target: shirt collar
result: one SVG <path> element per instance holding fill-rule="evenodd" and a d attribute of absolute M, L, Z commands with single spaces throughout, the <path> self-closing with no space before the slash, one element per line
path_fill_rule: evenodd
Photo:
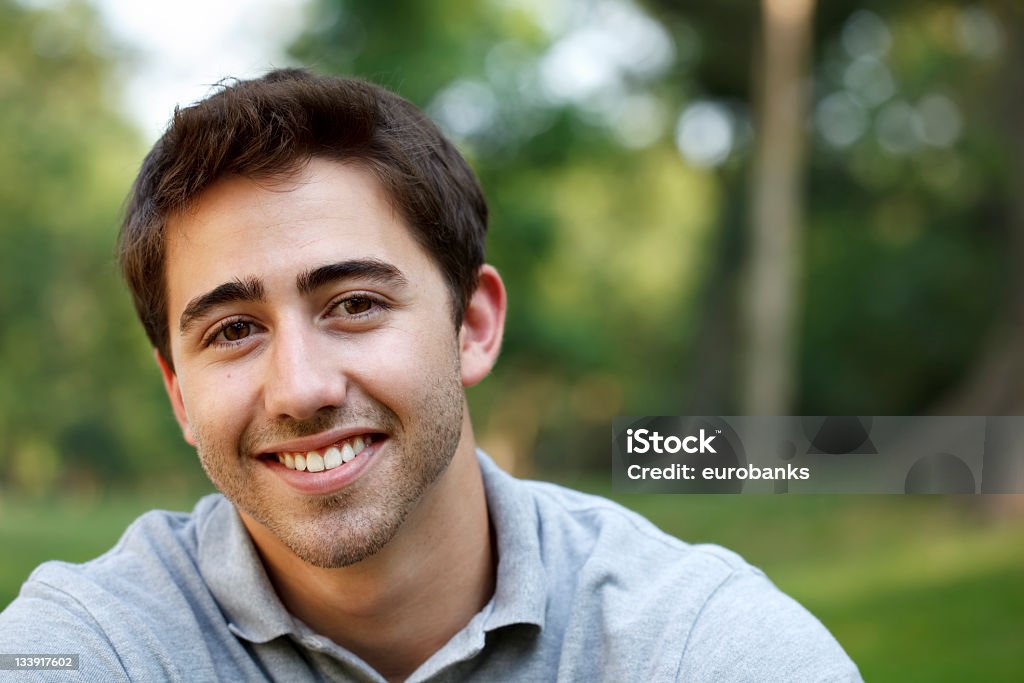
<path fill-rule="evenodd" d="M 205 503 L 210 509 L 198 529 L 198 565 L 207 585 L 228 619 L 228 628 L 238 636 L 255 643 L 264 643 L 296 630 L 295 621 L 280 601 L 272 586 L 250 537 L 233 505 L 219 493 L 204 499 L 197 507 L 197 512 Z"/>
<path fill-rule="evenodd" d="M 543 629 L 547 602 L 547 586 L 546 575 L 541 557 L 538 533 L 539 528 L 536 507 L 531 496 L 523 484 L 499 468 L 486 454 L 478 450 L 477 454 L 483 478 L 488 508 L 497 543 L 498 563 L 495 592 L 492 602 L 492 610 L 483 628 L 487 631 L 517 623 L 533 624 Z"/>
<path fill-rule="evenodd" d="M 205 507 L 207 513 L 198 528 L 198 564 L 209 588 L 227 616 L 229 629 L 240 637 L 255 643 L 263 643 L 298 630 L 296 621 L 280 601 L 271 584 L 249 535 L 233 505 L 220 494 L 213 494 L 199 503 L 196 512 Z M 520 482 L 501 470 L 486 454 L 478 450 L 477 454 L 482 474 L 490 519 L 495 533 L 498 559 L 495 593 L 485 611 L 484 632 L 514 624 L 533 624 L 543 629 L 547 601 L 546 576 L 541 558 L 536 508 L 531 497 Z"/>

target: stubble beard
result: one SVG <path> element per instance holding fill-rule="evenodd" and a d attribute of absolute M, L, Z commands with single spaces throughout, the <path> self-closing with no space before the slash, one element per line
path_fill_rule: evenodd
<path fill-rule="evenodd" d="M 452 377 L 434 377 L 433 390 L 424 393 L 411 412 L 417 421 L 404 426 L 393 411 L 377 401 L 359 409 L 344 408 L 320 413 L 304 423 L 265 425 L 245 430 L 237 451 L 217 446 L 216 439 L 202 429 L 197 431 L 197 450 L 202 465 L 213 484 L 239 509 L 268 529 L 301 560 L 321 568 L 338 568 L 355 564 L 379 552 L 392 540 L 410 513 L 446 470 L 459 446 L 464 410 L 464 396 L 457 371 Z M 261 469 L 267 466 L 250 455 L 244 444 L 268 443 L 319 433 L 337 426 L 356 423 L 374 425 L 388 434 L 381 453 L 370 456 L 385 458 L 372 465 L 373 471 L 342 491 L 328 496 L 300 499 L 297 494 L 284 499 L 271 493 L 270 486 L 259 483 L 275 476 Z"/>

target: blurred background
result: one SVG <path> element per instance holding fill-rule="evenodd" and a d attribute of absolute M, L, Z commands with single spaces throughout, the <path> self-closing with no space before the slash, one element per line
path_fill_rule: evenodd
<path fill-rule="evenodd" d="M 1024 7 L 1018 1 L 696 0 L 275 0 L 151 3 L 122 0 L 0 0 L 0 547 L 0 607 L 10 601 L 33 567 L 47 558 L 83 561 L 109 548 L 132 518 L 153 506 L 187 509 L 210 487 L 173 422 L 151 355 L 112 257 L 122 202 L 139 164 L 174 110 L 204 96 L 224 76 L 251 77 L 287 64 L 360 76 L 391 88 L 425 109 L 462 149 L 482 180 L 493 214 L 488 250 L 511 291 L 504 355 L 492 377 L 469 393 L 481 445 L 512 471 L 610 495 L 608 434 L 611 416 L 651 414 L 956 415 L 1020 414 L 1024 396 L 1024 76 Z M 686 541 L 723 543 L 739 552 L 824 620 L 870 680 L 1020 680 L 1024 634 L 1024 518 L 1018 497 L 849 497 L 617 496 Z"/>

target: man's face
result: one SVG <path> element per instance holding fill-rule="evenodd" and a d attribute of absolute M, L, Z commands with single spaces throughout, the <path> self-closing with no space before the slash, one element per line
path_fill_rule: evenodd
<path fill-rule="evenodd" d="M 239 178 L 224 179 L 205 192 L 195 208 L 174 218 L 167 227 L 166 278 L 174 374 L 165 369 L 165 380 L 180 422 L 213 483 L 247 516 L 267 528 L 299 557 L 317 566 L 334 567 L 355 563 L 378 551 L 393 537 L 408 514 L 444 472 L 460 444 L 464 413 L 459 340 L 453 322 L 449 292 L 440 272 L 385 200 L 374 178 L 358 167 L 315 159 L 293 180 L 269 183 Z"/>

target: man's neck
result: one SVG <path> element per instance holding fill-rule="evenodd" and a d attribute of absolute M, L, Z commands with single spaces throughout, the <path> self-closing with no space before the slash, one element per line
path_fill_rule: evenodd
<path fill-rule="evenodd" d="M 443 474 L 407 518 L 393 540 L 378 553 L 355 565 L 337 569 L 324 569 L 307 564 L 290 552 L 281 552 L 282 544 L 265 528 L 243 513 L 242 517 L 280 599 L 290 612 L 312 629 L 353 652 L 389 679 L 404 679 L 465 626 L 493 595 L 496 563 L 480 468 L 472 448 L 457 454 Z"/>

